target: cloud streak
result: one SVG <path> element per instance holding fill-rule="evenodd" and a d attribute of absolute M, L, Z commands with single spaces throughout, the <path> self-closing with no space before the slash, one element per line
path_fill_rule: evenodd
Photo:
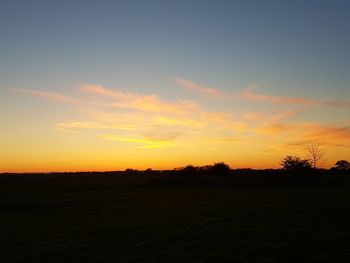
<path fill-rule="evenodd" d="M 35 90 L 25 89 L 18 89 L 19 92 L 35 96 L 37 96 L 51 100 L 67 103 L 77 103 L 78 101 L 78 100 L 68 96 L 63 95 L 58 93 L 52 92 Z"/>
<path fill-rule="evenodd" d="M 317 100 L 301 98 L 301 97 L 280 96 L 273 96 L 264 94 L 260 94 L 256 92 L 256 88 L 255 87 L 251 87 L 246 89 L 239 93 L 240 97 L 248 100 L 255 101 L 266 102 L 278 104 L 296 104 L 311 105 L 315 105 L 319 103 Z"/>
<path fill-rule="evenodd" d="M 340 146 L 350 147 L 350 127 L 346 126 L 342 126 L 329 124 L 315 123 L 291 123 L 287 124 L 283 123 L 274 123 L 272 124 L 264 125 L 255 129 L 255 132 L 260 133 L 267 135 L 273 136 L 275 141 L 276 140 L 286 141 L 285 146 L 288 147 L 298 147 L 305 148 L 309 144 L 317 142 L 323 145 L 334 146 Z"/>
<path fill-rule="evenodd" d="M 229 148 L 233 144 L 243 151 L 248 151 L 247 147 L 264 149 L 264 145 L 270 145 L 272 150 L 273 145 L 277 145 L 275 149 L 286 149 L 298 142 L 317 142 L 330 146 L 350 144 L 350 133 L 349 128 L 330 124 L 316 123 L 307 123 L 303 118 L 303 107 L 297 109 L 292 105 L 325 105 L 333 107 L 347 107 L 347 101 L 333 100 L 324 101 L 295 97 L 273 96 L 258 93 L 255 85 L 242 91 L 227 93 L 214 88 L 210 88 L 182 79 L 177 79 L 176 82 L 188 90 L 209 96 L 218 100 L 227 111 L 220 111 L 208 110 L 212 105 L 201 105 L 198 101 L 182 100 L 165 100 L 156 94 L 148 94 L 136 93 L 123 89 L 110 89 L 97 84 L 86 84 L 79 88 L 80 93 L 74 93 L 75 97 L 48 91 L 26 90 L 20 90 L 20 92 L 52 101 L 70 104 L 75 117 L 64 120 L 56 121 L 54 127 L 61 132 L 78 136 L 85 139 L 91 137 L 123 144 L 130 144 L 131 149 L 136 148 L 150 149 L 172 147 L 170 148 L 202 149 Z M 270 105 L 264 109 L 259 102 L 251 108 L 238 109 L 231 100 L 240 100 L 262 102 Z M 227 149 L 227 153 L 236 149 Z M 271 154 L 268 150 L 266 154 Z"/>
<path fill-rule="evenodd" d="M 137 148 L 148 148 L 183 147 L 188 144 L 188 139 L 192 137 L 192 143 L 204 141 L 194 138 L 207 138 L 207 142 L 222 141 L 214 138 L 221 138 L 220 132 L 228 130 L 228 137 L 233 132 L 243 132 L 248 127 L 245 123 L 233 119 L 231 113 L 218 111 L 208 111 L 194 101 L 165 101 L 155 94 L 141 94 L 119 89 L 109 89 L 97 84 L 87 84 L 79 87 L 80 93 L 75 93 L 77 97 L 70 97 L 59 93 L 33 90 L 25 90 L 21 92 L 46 99 L 74 105 L 73 110 L 81 116 L 63 121 L 57 121 L 54 126 L 58 131 L 88 138 L 92 136 L 102 139 L 125 143 L 129 143 Z M 209 139 L 213 135 L 213 140 Z"/>
<path fill-rule="evenodd" d="M 195 92 L 207 95 L 214 98 L 221 99 L 243 99 L 251 101 L 266 102 L 278 104 L 299 104 L 310 105 L 320 103 L 316 100 L 303 98 L 299 97 L 283 96 L 275 96 L 264 94 L 257 93 L 256 90 L 259 85 L 255 83 L 249 87 L 239 92 L 226 92 L 219 90 L 221 89 L 207 87 L 186 79 L 179 78 L 175 78 L 175 82 L 186 89 Z"/>
<path fill-rule="evenodd" d="M 224 94 L 219 90 L 215 88 L 207 87 L 201 85 L 193 82 L 192 81 L 180 78 L 175 78 L 175 82 L 184 88 L 188 90 L 204 94 L 212 96 L 218 98 L 223 98 L 224 96 Z"/>
<path fill-rule="evenodd" d="M 175 78 L 175 82 L 186 89 L 195 92 L 206 95 L 215 99 L 244 100 L 256 102 L 261 102 L 284 105 L 295 105 L 318 106 L 322 106 L 335 107 L 346 108 L 350 107 L 350 100 L 325 100 L 305 98 L 301 97 L 289 96 L 276 96 L 267 94 L 259 93 L 257 91 L 258 84 L 253 84 L 249 87 L 241 91 L 235 92 L 225 92 L 217 88 L 210 88 L 194 82 L 190 80 L 179 78 Z"/>
<path fill-rule="evenodd" d="M 143 148 L 147 149 L 168 147 L 173 146 L 175 145 L 175 141 L 178 137 L 177 134 L 166 135 L 162 135 L 150 134 L 139 137 L 134 136 L 134 137 L 127 136 L 123 136 L 111 134 L 103 134 L 98 136 L 104 140 L 108 140 L 122 142 L 133 143 L 138 144 L 138 148 Z"/>
<path fill-rule="evenodd" d="M 157 95 L 147 95 L 134 93 L 124 90 L 112 90 L 105 88 L 100 85 L 95 85 L 90 84 L 80 87 L 84 92 L 106 98 L 110 101 L 109 105 L 119 108 L 133 109 L 142 111 L 153 112 L 181 113 L 190 111 L 194 111 L 198 109 L 198 105 L 196 103 L 189 101 L 181 101 L 176 103 L 166 102 L 162 101 Z"/>
<path fill-rule="evenodd" d="M 350 107 L 350 100 L 329 100 L 311 99 L 299 97 L 285 96 L 275 96 L 257 93 L 255 87 L 251 87 L 240 92 L 240 96 L 245 99 L 253 101 L 268 102 L 278 104 L 295 104 L 300 105 L 323 106 L 336 107 L 345 108 Z"/>

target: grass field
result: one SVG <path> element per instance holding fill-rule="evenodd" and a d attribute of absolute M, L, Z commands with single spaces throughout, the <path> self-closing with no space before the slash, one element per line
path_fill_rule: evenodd
<path fill-rule="evenodd" d="M 222 177 L 220 184 L 203 183 L 199 184 L 158 183 L 156 179 L 143 176 L 36 176 L 0 176 L 0 262 L 200 262 L 344 262 L 350 258 L 350 183 L 348 179 L 338 179 L 329 183 L 303 184 L 236 183 Z"/>

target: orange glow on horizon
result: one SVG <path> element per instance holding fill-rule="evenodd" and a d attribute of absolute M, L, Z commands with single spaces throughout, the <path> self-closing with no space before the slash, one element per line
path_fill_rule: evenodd
<path fill-rule="evenodd" d="M 37 107 L 27 108 L 13 116 L 9 115 L 7 122 L 12 125 L 11 132 L 4 133 L 2 137 L 2 153 L 0 161 L 0 172 L 40 172 L 63 171 L 97 171 L 133 169 L 171 169 L 188 165 L 202 166 L 219 162 L 225 162 L 233 168 L 278 168 L 280 159 L 287 155 L 297 155 L 302 158 L 306 156 L 306 145 L 319 142 L 325 153 L 322 167 L 332 167 L 338 159 L 347 159 L 350 145 L 350 129 L 346 126 L 335 123 L 309 121 L 302 119 L 304 106 L 320 108 L 323 103 L 308 104 L 308 99 L 288 99 L 282 96 L 262 96 L 252 97 L 253 91 L 237 93 L 233 96 L 218 96 L 222 91 L 177 79 L 178 83 L 195 92 L 210 96 L 211 104 L 206 104 L 199 100 L 164 100 L 158 95 L 152 95 L 130 92 L 126 90 L 108 89 L 100 85 L 82 85 L 75 96 L 45 91 L 21 90 L 16 94 L 35 101 Z M 238 103 L 242 101 L 252 106 L 248 109 Z M 266 102 L 270 105 L 263 107 L 259 104 Z M 294 103 L 294 108 L 289 107 Z M 257 100 L 256 104 L 251 100 Z"/>

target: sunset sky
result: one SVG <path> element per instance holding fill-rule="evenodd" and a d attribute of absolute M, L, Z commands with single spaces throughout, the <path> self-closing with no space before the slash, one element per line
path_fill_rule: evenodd
<path fill-rule="evenodd" d="M 319 143 L 324 153 L 321 166 L 332 167 L 337 160 L 344 159 L 350 160 L 350 0 L 269 1 L 151 1 L 31 1 L 2 0 L 0 8 L 0 172 L 96 171 L 151 168 L 158 169 L 171 169 L 189 164 L 204 165 L 222 161 L 234 168 L 276 168 L 284 155 L 296 155 L 305 158 L 307 145 Z"/>

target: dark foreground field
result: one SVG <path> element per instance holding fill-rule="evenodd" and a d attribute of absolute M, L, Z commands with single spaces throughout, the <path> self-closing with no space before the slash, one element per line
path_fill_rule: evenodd
<path fill-rule="evenodd" d="M 350 180 L 343 177 L 304 182 L 257 179 L 243 180 L 228 178 L 206 178 L 199 180 L 191 178 L 165 180 L 161 178 L 142 176 L 117 176 L 105 175 L 83 176 L 57 176 L 31 175 L 15 176 L 0 176 L 0 262 L 215 262 L 344 262 L 350 259 Z"/>

